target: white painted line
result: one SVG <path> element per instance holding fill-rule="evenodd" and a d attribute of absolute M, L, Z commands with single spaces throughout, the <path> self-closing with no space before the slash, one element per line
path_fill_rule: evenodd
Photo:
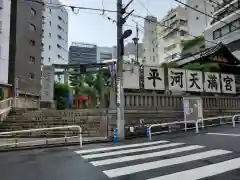
<path fill-rule="evenodd" d="M 231 153 L 230 151 L 220 150 L 210 150 L 212 151 L 201 152 L 203 153 L 198 153 L 180 157 L 163 160 L 146 163 L 130 166 L 123 167 L 109 170 L 103 171 L 107 176 L 111 178 L 120 176 L 127 175 L 143 171 L 152 170 L 150 169 L 155 169 L 168 166 L 184 163 L 193 161 L 206 158 L 213 157 L 225 154 Z"/>
<path fill-rule="evenodd" d="M 143 159 L 147 158 L 156 157 L 178 153 L 186 151 L 189 151 L 197 149 L 204 148 L 204 146 L 194 145 L 190 145 L 192 146 L 189 146 L 178 148 L 167 150 L 151 153 L 137 155 L 129 156 L 125 156 L 117 158 L 103 160 L 95 161 L 90 162 L 95 166 L 107 165 L 117 163 L 131 161 Z"/>
<path fill-rule="evenodd" d="M 115 146 L 107 147 L 94 149 L 84 150 L 74 151 L 78 154 L 84 154 L 97 152 L 108 151 L 119 149 L 128 148 L 132 148 L 142 146 L 153 145 L 165 143 L 166 143 L 170 141 L 155 141 L 153 142 L 142 143 L 134 144 L 127 145 Z"/>
<path fill-rule="evenodd" d="M 209 135 L 215 135 L 224 136 L 228 136 L 239 137 L 240 135 L 240 134 L 232 134 L 218 133 L 206 133 Z"/>
<path fill-rule="evenodd" d="M 103 157 L 118 155 L 120 155 L 130 153 L 146 151 L 159 149 L 164 148 L 172 147 L 184 144 L 185 143 L 170 143 L 168 144 L 160 145 L 156 146 L 144 147 L 145 148 L 132 149 L 117 151 L 103 153 L 95 154 L 91 154 L 82 156 L 82 158 L 87 159 Z"/>
<path fill-rule="evenodd" d="M 223 173 L 240 168 L 240 158 L 235 158 L 237 159 L 234 159 L 226 161 L 219 163 L 214 164 L 201 167 L 189 170 L 176 173 L 159 177 L 153 178 L 147 180 L 176 180 L 174 179 L 181 180 L 196 180 L 212 176 Z"/>

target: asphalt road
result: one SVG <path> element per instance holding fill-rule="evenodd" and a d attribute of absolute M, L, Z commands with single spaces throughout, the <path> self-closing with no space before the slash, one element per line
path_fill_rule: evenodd
<path fill-rule="evenodd" d="M 78 147 L 66 147 L 10 152 L 0 153 L 0 179 L 3 180 L 106 180 L 110 179 L 117 180 L 145 180 L 149 179 L 154 180 L 193 180 L 197 179 L 220 180 L 240 180 L 240 124 L 235 129 L 229 126 L 225 126 L 206 129 L 197 135 L 193 132 L 168 135 L 154 136 L 153 141 L 146 139 L 129 140 L 119 144 L 116 148 L 112 143 L 104 144 L 99 144 L 85 145 L 83 150 Z"/>

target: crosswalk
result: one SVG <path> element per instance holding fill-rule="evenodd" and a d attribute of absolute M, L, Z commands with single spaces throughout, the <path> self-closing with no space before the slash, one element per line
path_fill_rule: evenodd
<path fill-rule="evenodd" d="M 240 157 L 235 157 L 231 151 L 220 149 L 210 149 L 207 147 L 199 145 L 188 145 L 184 143 L 180 143 L 165 141 L 153 141 L 155 142 L 150 142 L 117 146 L 75 151 L 78 154 L 84 159 L 85 159 L 94 166 L 98 167 L 103 173 L 111 179 L 116 179 L 120 178 L 124 179 L 167 180 L 195 180 L 210 177 L 231 171 L 240 168 Z"/>

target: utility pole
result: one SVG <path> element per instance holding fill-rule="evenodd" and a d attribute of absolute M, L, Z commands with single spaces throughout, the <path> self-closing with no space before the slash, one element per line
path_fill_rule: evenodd
<path fill-rule="evenodd" d="M 135 21 L 134 20 L 132 21 L 136 23 L 136 37 L 133 38 L 133 41 L 136 47 L 136 62 L 139 63 L 139 47 L 138 43 L 139 39 L 139 30 L 138 23 Z"/>
<path fill-rule="evenodd" d="M 124 98 L 123 79 L 123 65 L 124 45 L 124 39 L 130 36 L 132 32 L 131 30 L 126 30 L 123 34 L 123 25 L 126 21 L 126 20 L 134 10 L 133 10 L 124 17 L 123 16 L 126 12 L 127 7 L 134 1 L 132 0 L 125 6 L 125 8 L 122 7 L 122 0 L 117 0 L 117 74 L 116 78 L 117 94 L 117 99 L 116 103 L 117 107 L 117 132 L 119 140 L 121 140 L 125 139 L 125 129 L 124 110 Z"/>

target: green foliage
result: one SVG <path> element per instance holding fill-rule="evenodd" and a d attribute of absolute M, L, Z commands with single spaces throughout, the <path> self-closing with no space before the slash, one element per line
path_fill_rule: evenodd
<path fill-rule="evenodd" d="M 190 40 L 188 40 L 182 41 L 181 46 L 182 44 L 183 50 L 185 50 L 192 47 L 193 46 L 197 45 L 198 43 L 203 42 L 205 41 L 204 36 L 201 35 L 201 36 L 196 37 Z"/>
<path fill-rule="evenodd" d="M 204 72 L 220 72 L 221 68 L 219 64 L 217 63 L 206 63 L 202 64 L 198 63 L 191 63 L 186 65 L 182 68 L 190 70 L 196 70 Z"/>
<path fill-rule="evenodd" d="M 67 85 L 55 82 L 54 85 L 54 101 L 55 99 L 57 109 L 66 109 L 67 107 L 67 105 L 68 95 L 70 91 L 70 87 Z"/>
<path fill-rule="evenodd" d="M 91 100 L 91 104 L 93 104 L 94 101 L 97 102 L 97 99 L 105 98 L 103 96 L 110 84 L 111 80 L 111 76 L 108 70 L 102 70 L 94 73 L 88 73 L 88 72 L 83 74 L 77 73 L 72 73 L 69 78 L 74 89 L 76 94 L 79 95 L 85 95 L 89 96 Z M 75 72 L 77 72 L 76 69 Z"/>

